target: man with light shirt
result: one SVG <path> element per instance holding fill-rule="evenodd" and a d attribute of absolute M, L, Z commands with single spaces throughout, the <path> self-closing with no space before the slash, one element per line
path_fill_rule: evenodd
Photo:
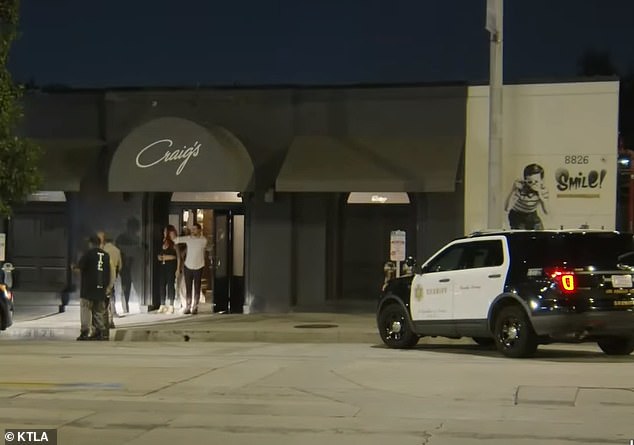
<path fill-rule="evenodd" d="M 211 250 L 207 240 L 202 234 L 201 224 L 195 223 L 191 230 L 191 234 L 187 236 L 179 236 L 174 239 L 174 244 L 186 244 L 187 251 L 184 263 L 184 277 L 186 288 L 186 305 L 183 312 L 185 314 L 196 314 L 198 310 L 198 306 L 201 290 L 202 274 L 205 263 L 205 255 L 207 251 Z M 194 288 L 194 296 L 192 301 L 192 284 Z"/>

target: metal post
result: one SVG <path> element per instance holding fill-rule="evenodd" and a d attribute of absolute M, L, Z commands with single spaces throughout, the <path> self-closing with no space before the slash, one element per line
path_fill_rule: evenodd
<path fill-rule="evenodd" d="M 494 18 L 486 25 L 490 32 L 490 77 L 489 100 L 489 163 L 488 168 L 489 172 L 488 181 L 489 190 L 487 227 L 491 229 L 498 229 L 502 227 L 503 211 L 502 185 L 501 181 L 502 173 L 502 155 L 503 121 L 502 107 L 503 101 L 503 0 L 488 0 L 487 11 Z"/>
<path fill-rule="evenodd" d="M 627 199 L 627 228 L 628 232 L 634 232 L 634 173 L 632 170 L 628 170 L 627 175 L 630 179 L 628 184 Z"/>

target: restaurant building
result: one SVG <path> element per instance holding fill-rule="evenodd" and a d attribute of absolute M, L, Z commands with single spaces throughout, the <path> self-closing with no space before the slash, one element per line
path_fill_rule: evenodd
<path fill-rule="evenodd" d="M 199 221 L 212 246 L 204 273 L 204 287 L 215 311 L 240 312 L 283 311 L 357 305 L 372 307 L 384 279 L 384 263 L 390 259 L 390 238 L 393 231 L 405 231 L 405 254 L 422 260 L 448 240 L 482 225 L 482 203 L 486 203 L 485 148 L 487 121 L 484 86 L 448 85 L 165 89 L 31 90 L 25 95 L 25 133 L 44 147 L 42 188 L 4 224 L 7 235 L 6 259 L 15 265 L 15 288 L 22 304 L 64 306 L 78 303 L 77 277 L 70 268 L 84 249 L 87 235 L 104 229 L 122 250 L 125 264 L 117 295 L 128 294 L 132 310 L 147 311 L 158 306 L 156 259 L 164 225 L 172 224 L 180 229 Z M 505 87 L 505 128 L 511 141 L 519 140 L 523 151 L 517 162 L 527 162 L 536 146 L 549 155 L 554 151 L 541 142 L 555 139 L 560 153 L 581 154 L 583 135 L 566 135 L 570 129 L 594 134 L 589 152 L 606 162 L 601 197 L 592 202 L 615 200 L 611 164 L 616 168 L 616 132 L 613 109 L 618 109 L 618 81 Z M 585 98 L 565 114 L 571 95 Z M 516 175 L 514 163 L 504 165 Z M 596 97 L 604 101 L 596 112 Z M 609 219 L 610 206 L 601 222 Z"/>

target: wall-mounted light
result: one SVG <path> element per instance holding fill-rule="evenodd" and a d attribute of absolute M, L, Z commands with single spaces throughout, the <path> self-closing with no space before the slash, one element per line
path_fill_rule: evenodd
<path fill-rule="evenodd" d="M 269 203 L 273 203 L 275 199 L 275 190 L 272 188 L 270 188 L 265 192 L 264 197 L 264 202 Z"/>

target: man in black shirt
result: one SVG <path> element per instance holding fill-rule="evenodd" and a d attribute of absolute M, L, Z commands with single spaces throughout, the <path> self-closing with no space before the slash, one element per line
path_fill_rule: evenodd
<path fill-rule="evenodd" d="M 80 308 L 81 333 L 77 340 L 108 340 L 107 328 L 104 323 L 105 305 L 106 297 L 110 283 L 110 262 L 109 255 L 99 247 L 100 241 L 96 235 L 89 238 L 89 249 L 81 258 L 79 262 L 79 269 L 81 273 Z M 95 326 L 95 331 L 90 335 L 90 327 Z"/>

